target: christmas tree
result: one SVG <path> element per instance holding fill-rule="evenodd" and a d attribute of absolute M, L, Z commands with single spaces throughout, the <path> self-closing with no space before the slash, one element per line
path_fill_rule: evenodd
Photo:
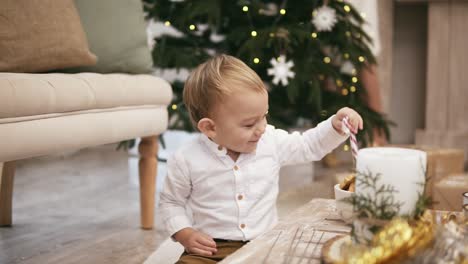
<path fill-rule="evenodd" d="M 361 114 L 364 120 L 365 128 L 358 136 L 361 142 L 365 143 L 372 138 L 372 129 L 379 128 L 389 137 L 389 121 L 381 114 L 370 109 L 365 102 L 365 91 L 359 79 L 359 70 L 369 64 L 377 63 L 369 47 L 372 40 L 362 29 L 364 21 L 360 14 L 347 2 L 338 0 L 322 1 L 314 0 L 292 1 L 269 1 L 247 0 L 232 1 L 202 0 L 185 1 L 175 0 L 143 0 L 148 18 L 178 30 L 178 34 L 163 34 L 155 38 L 155 44 L 152 53 L 155 67 L 162 69 L 192 69 L 216 54 L 223 53 L 235 56 L 255 70 L 265 83 L 269 91 L 269 115 L 268 122 L 280 128 L 303 126 L 312 126 L 334 114 L 340 108 L 346 106 L 353 108 Z M 173 81 L 174 99 L 169 108 L 171 128 L 193 130 L 190 120 L 182 101 L 183 81 Z"/>

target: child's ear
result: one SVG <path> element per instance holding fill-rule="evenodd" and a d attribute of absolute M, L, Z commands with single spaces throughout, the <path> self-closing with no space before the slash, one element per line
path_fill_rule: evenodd
<path fill-rule="evenodd" d="M 199 130 L 200 131 L 208 137 L 211 138 L 215 138 L 216 134 L 215 124 L 213 120 L 208 118 L 203 118 L 198 122 L 197 126 Z"/>

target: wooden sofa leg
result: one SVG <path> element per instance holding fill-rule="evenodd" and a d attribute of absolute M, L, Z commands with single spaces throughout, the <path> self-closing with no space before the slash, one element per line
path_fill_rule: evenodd
<path fill-rule="evenodd" d="M 150 136 L 142 138 L 139 147 L 140 158 L 139 163 L 139 171 L 140 193 L 141 227 L 144 229 L 152 229 L 154 222 L 155 193 L 157 166 L 158 138 L 158 136 Z"/>
<path fill-rule="evenodd" d="M 15 170 L 15 161 L 0 163 L 0 226 L 12 226 L 12 206 L 13 190 L 13 186 Z"/>

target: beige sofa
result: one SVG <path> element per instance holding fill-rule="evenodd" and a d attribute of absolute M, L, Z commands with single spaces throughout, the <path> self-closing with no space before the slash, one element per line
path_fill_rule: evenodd
<path fill-rule="evenodd" d="M 143 229 L 151 229 L 153 225 L 156 167 L 157 163 L 157 136 L 166 129 L 168 120 L 167 105 L 171 102 L 172 93 L 170 85 L 162 79 L 149 75 L 103 74 L 91 73 L 65 74 L 56 73 L 40 74 L 15 73 L 0 73 L 0 226 L 12 226 L 12 202 L 15 161 L 63 151 L 105 144 L 138 137 L 142 137 L 139 149 L 141 156 L 139 165 L 140 179 L 141 225 Z"/>

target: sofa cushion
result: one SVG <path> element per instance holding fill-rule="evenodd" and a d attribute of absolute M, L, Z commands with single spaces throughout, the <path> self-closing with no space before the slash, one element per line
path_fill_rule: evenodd
<path fill-rule="evenodd" d="M 149 75 L 107 74 L 90 73 L 68 74 L 55 73 L 43 74 L 11 73 L 0 73 L 0 120 L 4 119 L 80 111 L 121 107 L 142 106 L 146 105 L 151 106 L 159 105 L 165 107 L 170 103 L 172 96 L 171 86 L 165 81 L 157 77 Z"/>
<path fill-rule="evenodd" d="M 89 51 L 86 36 L 81 25 L 80 20 L 72 0 L 3 0 L 0 6 L 0 71 L 7 72 L 43 72 L 60 68 L 75 67 L 85 65 L 92 65 L 96 63 L 96 56 Z"/>
<path fill-rule="evenodd" d="M 130 73 L 147 73 L 151 71 L 152 67 L 152 59 L 150 50 L 147 43 L 146 26 L 142 4 L 141 0 L 74 0 L 87 35 L 91 50 L 98 56 L 98 61 L 95 66 L 79 68 L 74 71 L 77 72 L 89 71 L 103 73 L 117 72 Z"/>

